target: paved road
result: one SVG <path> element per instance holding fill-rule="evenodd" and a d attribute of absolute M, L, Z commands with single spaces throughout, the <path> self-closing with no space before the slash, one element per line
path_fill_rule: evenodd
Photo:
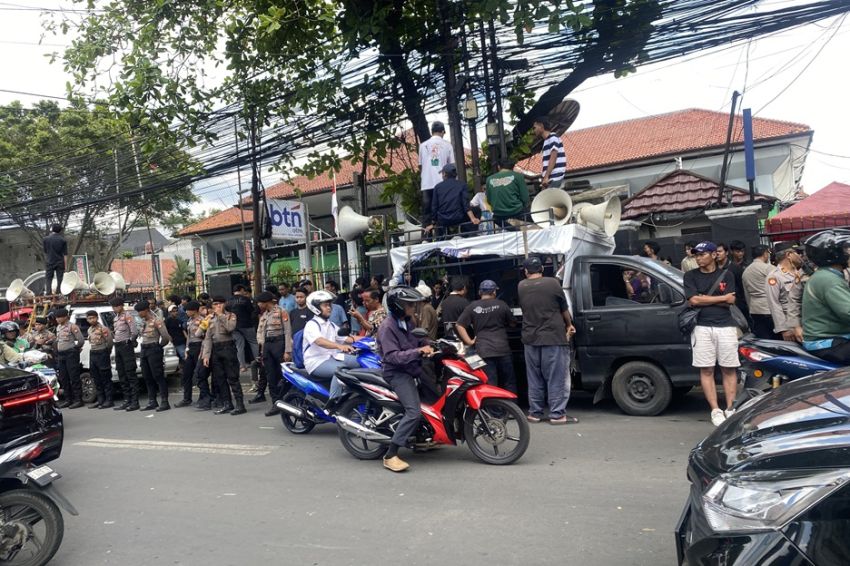
<path fill-rule="evenodd" d="M 680 407 L 656 418 L 626 417 L 611 404 L 593 407 L 589 397 L 573 398 L 570 412 L 581 418 L 581 424 L 562 427 L 532 425 L 532 445 L 517 465 L 498 468 L 478 463 L 465 446 L 410 456 L 411 472 L 395 476 L 375 462 L 356 461 L 342 448 L 333 429 L 325 425 L 300 438 L 285 431 L 277 418 L 264 418 L 260 408 L 252 406 L 248 415 L 237 417 L 179 409 L 155 415 L 81 409 L 66 412 L 65 450 L 54 466 L 64 475 L 58 485 L 80 510 L 80 517 L 66 517 L 66 537 L 53 564 L 66 566 L 173 564 L 177 565 L 286 564 L 326 565 L 369 564 L 557 565 L 672 564 L 674 559 L 672 531 L 687 493 L 685 466 L 689 449 L 712 429 L 699 394 L 691 394 Z"/>

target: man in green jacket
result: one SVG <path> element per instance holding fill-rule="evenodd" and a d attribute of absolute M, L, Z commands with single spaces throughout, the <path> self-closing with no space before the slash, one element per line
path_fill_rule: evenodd
<path fill-rule="evenodd" d="M 486 197 L 492 208 L 494 220 L 499 226 L 504 226 L 507 220 L 511 218 L 517 218 L 528 210 L 529 202 L 528 190 L 523 176 L 513 170 L 514 162 L 510 160 L 504 160 L 499 163 L 499 171 L 488 178 L 486 184 Z"/>
<path fill-rule="evenodd" d="M 850 248 L 850 230 L 833 229 L 818 233 L 805 241 L 806 257 L 819 267 L 808 281 L 804 289 L 802 306 L 803 318 L 803 348 L 822 359 L 843 365 L 850 365 L 850 289 L 842 274 L 848 263 L 848 248 Z"/>

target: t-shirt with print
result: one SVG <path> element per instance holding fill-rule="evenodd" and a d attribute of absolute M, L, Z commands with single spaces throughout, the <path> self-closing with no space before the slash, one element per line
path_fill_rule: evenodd
<path fill-rule="evenodd" d="M 306 307 L 302 308 L 296 308 L 289 311 L 290 322 L 291 326 L 291 331 L 293 335 L 298 331 L 303 329 L 307 321 L 313 317 L 313 313 Z"/>
<path fill-rule="evenodd" d="M 705 273 L 698 269 L 685 272 L 683 280 L 685 292 L 687 299 L 699 295 L 708 295 L 709 290 L 720 275 L 721 271 L 716 270 L 709 273 Z M 727 305 L 712 305 L 708 306 L 698 307 L 699 313 L 696 325 L 712 327 L 732 327 L 736 325 Z M 711 296 L 718 296 L 728 294 L 736 291 L 734 274 L 726 270 L 722 279 Z"/>
<path fill-rule="evenodd" d="M 475 340 L 475 350 L 482 358 L 497 357 L 511 354 L 506 328 L 516 322 L 509 306 L 502 300 L 490 298 L 473 301 L 466 308 L 457 320 L 457 324 L 468 330 L 474 330 Z"/>
<path fill-rule="evenodd" d="M 535 346 L 568 345 L 566 334 L 566 324 L 562 313 L 568 310 L 564 292 L 558 280 L 551 277 L 542 277 L 531 279 L 524 279 L 518 283 L 518 295 L 523 318 L 522 329 L 522 340 L 524 344 Z"/>
<path fill-rule="evenodd" d="M 421 172 L 421 190 L 431 190 L 439 183 L 443 180 L 441 172 L 444 166 L 450 163 L 454 163 L 453 147 L 450 143 L 439 136 L 434 136 L 421 144 L 419 148 L 419 161 Z"/>

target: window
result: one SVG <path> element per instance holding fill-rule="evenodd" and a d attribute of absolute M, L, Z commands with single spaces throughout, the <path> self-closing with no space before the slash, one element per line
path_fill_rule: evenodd
<path fill-rule="evenodd" d="M 602 307 L 616 307 L 633 306 L 649 304 L 671 304 L 683 299 L 680 293 L 658 278 L 630 267 L 610 264 L 595 264 L 590 267 L 592 305 L 597 308 Z"/>

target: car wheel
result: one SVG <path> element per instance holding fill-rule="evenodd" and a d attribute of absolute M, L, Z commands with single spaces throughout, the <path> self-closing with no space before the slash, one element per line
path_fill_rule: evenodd
<path fill-rule="evenodd" d="M 93 377 L 89 372 L 86 372 L 81 374 L 80 378 L 82 383 L 82 401 L 87 404 L 94 403 L 97 399 L 97 392 Z"/>
<path fill-rule="evenodd" d="M 673 387 L 666 373 L 660 368 L 652 363 L 635 361 L 624 364 L 615 372 L 612 382 L 612 394 L 619 407 L 627 414 L 638 416 L 654 416 L 659 414 L 669 406 L 673 393 Z"/>

